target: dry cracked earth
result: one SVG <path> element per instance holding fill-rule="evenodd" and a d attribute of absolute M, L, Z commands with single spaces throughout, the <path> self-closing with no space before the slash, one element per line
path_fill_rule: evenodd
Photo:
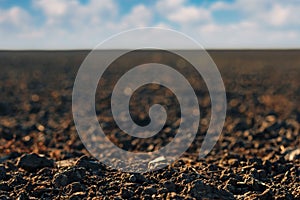
<path fill-rule="evenodd" d="M 77 70 L 89 51 L 57 52 L 0 52 L 0 185 L 0 199 L 148 199 L 300 199 L 300 109 L 299 105 L 300 89 L 299 79 L 300 75 L 300 51 L 276 51 L 208 51 L 219 67 L 226 88 L 227 102 L 227 116 L 221 137 L 210 153 L 204 159 L 199 159 L 197 155 L 209 123 L 210 115 L 210 101 L 207 90 L 203 84 L 194 85 L 198 96 L 201 113 L 200 127 L 195 140 L 187 151 L 175 162 L 165 168 L 143 174 L 122 172 L 111 168 L 103 164 L 90 155 L 79 138 L 72 118 L 72 90 Z M 165 88 L 150 85 L 137 91 L 131 102 L 132 117 L 140 124 L 150 122 L 146 109 L 140 106 L 158 102 L 164 104 L 169 111 L 170 117 L 160 134 L 150 139 L 132 138 L 120 131 L 109 114 L 109 88 L 122 71 L 120 66 L 117 70 L 108 71 L 103 81 L 108 90 L 96 92 L 96 110 L 102 121 L 107 137 L 118 146 L 128 151 L 139 151 L 150 152 L 158 149 L 173 139 L 178 127 L 178 103 L 172 93 Z M 190 80 L 199 79 L 185 66 L 182 70 Z"/>

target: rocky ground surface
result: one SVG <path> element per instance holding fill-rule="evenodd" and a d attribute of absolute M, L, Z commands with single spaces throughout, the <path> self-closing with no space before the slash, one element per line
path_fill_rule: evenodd
<path fill-rule="evenodd" d="M 84 147 L 76 131 L 71 112 L 73 82 L 80 63 L 87 52 L 59 53 L 48 52 L 44 53 L 6 53 L 0 52 L 1 71 L 0 78 L 0 199 L 142 199 L 287 199 L 300 199 L 300 109 L 299 105 L 300 95 L 300 69 L 299 52 L 286 54 L 282 53 L 263 53 L 212 52 L 212 55 L 219 67 L 226 87 L 228 104 L 227 115 L 222 135 L 211 152 L 203 159 L 197 158 L 197 153 L 208 125 L 210 114 L 210 102 L 207 94 L 201 87 L 197 89 L 202 113 L 199 132 L 196 139 L 184 155 L 171 165 L 157 171 L 142 174 L 121 172 L 106 166 L 93 158 Z M 152 151 L 158 149 L 174 137 L 174 132 L 178 126 L 178 120 L 170 118 L 170 122 L 164 128 L 161 135 L 151 140 L 139 140 L 118 134 L 109 117 L 103 119 L 106 124 L 106 133 L 112 141 L 128 151 Z M 108 103 L 107 99 L 96 105 L 97 112 L 100 116 Z M 173 105 L 174 96 L 166 92 L 161 94 L 168 100 L 167 107 Z M 142 123 L 148 116 L 135 110 L 133 115 Z M 134 101 L 131 106 L 139 108 L 140 101 Z M 108 79 L 108 84 L 115 78 L 112 74 Z M 187 70 L 187 76 L 192 73 Z M 293 54 L 297 56 L 286 57 Z"/>

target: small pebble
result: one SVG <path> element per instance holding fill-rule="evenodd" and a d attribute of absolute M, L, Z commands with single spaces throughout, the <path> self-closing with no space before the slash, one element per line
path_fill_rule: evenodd
<path fill-rule="evenodd" d="M 81 168 L 75 168 L 75 167 L 66 170 L 60 173 L 55 174 L 54 178 L 53 179 L 53 184 L 57 187 L 65 186 L 73 182 L 80 182 L 84 178 L 86 171 L 84 168 L 80 167 Z"/>
<path fill-rule="evenodd" d="M 47 158 L 43 156 L 38 155 L 34 153 L 30 154 L 26 154 L 20 157 L 17 162 L 17 166 L 26 170 L 30 172 L 32 172 L 45 167 L 54 167 L 54 161 Z"/>
<path fill-rule="evenodd" d="M 131 190 L 124 188 L 121 189 L 121 194 L 122 198 L 128 199 L 129 198 L 133 197 L 134 196 L 134 192 Z"/>
<path fill-rule="evenodd" d="M 72 194 L 78 192 L 80 192 L 85 191 L 86 187 L 82 184 L 79 182 L 74 182 L 72 183 L 68 185 L 67 185 L 66 189 L 68 192 L 66 193 Z"/>
<path fill-rule="evenodd" d="M 68 177 L 64 174 L 56 174 L 54 177 L 54 178 L 53 182 L 56 187 L 66 186 L 67 185 L 69 181 Z"/>
<path fill-rule="evenodd" d="M 146 182 L 147 179 L 143 176 L 145 175 L 139 174 L 133 174 L 129 177 L 129 181 L 131 182 L 138 183 L 142 183 Z"/>
<path fill-rule="evenodd" d="M 296 159 L 300 159 L 300 149 L 296 149 L 294 150 L 293 150 L 286 154 L 284 158 L 286 159 L 284 160 L 291 161 L 292 161 Z"/>
<path fill-rule="evenodd" d="M 151 187 L 148 187 L 144 189 L 144 193 L 147 194 L 152 195 L 157 193 L 157 189 L 155 187 L 149 186 Z"/>
<path fill-rule="evenodd" d="M 164 186 L 168 191 L 169 192 L 176 192 L 176 187 L 175 183 L 174 183 L 170 181 L 166 181 L 164 184 Z"/>

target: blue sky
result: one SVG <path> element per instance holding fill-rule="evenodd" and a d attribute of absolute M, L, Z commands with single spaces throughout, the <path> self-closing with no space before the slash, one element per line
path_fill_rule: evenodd
<path fill-rule="evenodd" d="M 215 0 L 127 0 L 0 0 L 0 49 L 78 49 L 92 48 L 111 35 L 133 28 L 154 26 L 174 29 L 182 32 L 194 38 L 206 48 L 300 48 L 300 1 L 296 0 L 283 1 L 279 0 L 229 0 L 225 1 Z"/>

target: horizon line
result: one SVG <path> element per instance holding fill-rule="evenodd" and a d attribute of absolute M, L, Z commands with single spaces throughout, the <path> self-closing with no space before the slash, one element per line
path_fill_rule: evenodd
<path fill-rule="evenodd" d="M 217 48 L 197 49 L 189 49 L 185 48 L 181 49 L 171 49 L 173 48 L 167 49 L 160 49 L 163 50 L 197 50 L 216 51 L 278 51 L 282 50 L 287 51 L 300 50 L 300 47 L 296 48 Z M 31 52 L 44 52 L 42 51 L 49 52 L 54 52 L 79 51 L 84 51 L 103 50 L 132 50 L 130 49 L 121 48 L 117 49 L 116 48 L 106 49 L 101 49 L 77 48 L 79 49 L 74 48 L 70 49 L 66 48 L 67 49 L 0 49 L 0 52 L 26 52 L 24 51 Z M 134 50 L 157 50 L 155 49 L 147 48 L 145 49 L 131 49 Z"/>

